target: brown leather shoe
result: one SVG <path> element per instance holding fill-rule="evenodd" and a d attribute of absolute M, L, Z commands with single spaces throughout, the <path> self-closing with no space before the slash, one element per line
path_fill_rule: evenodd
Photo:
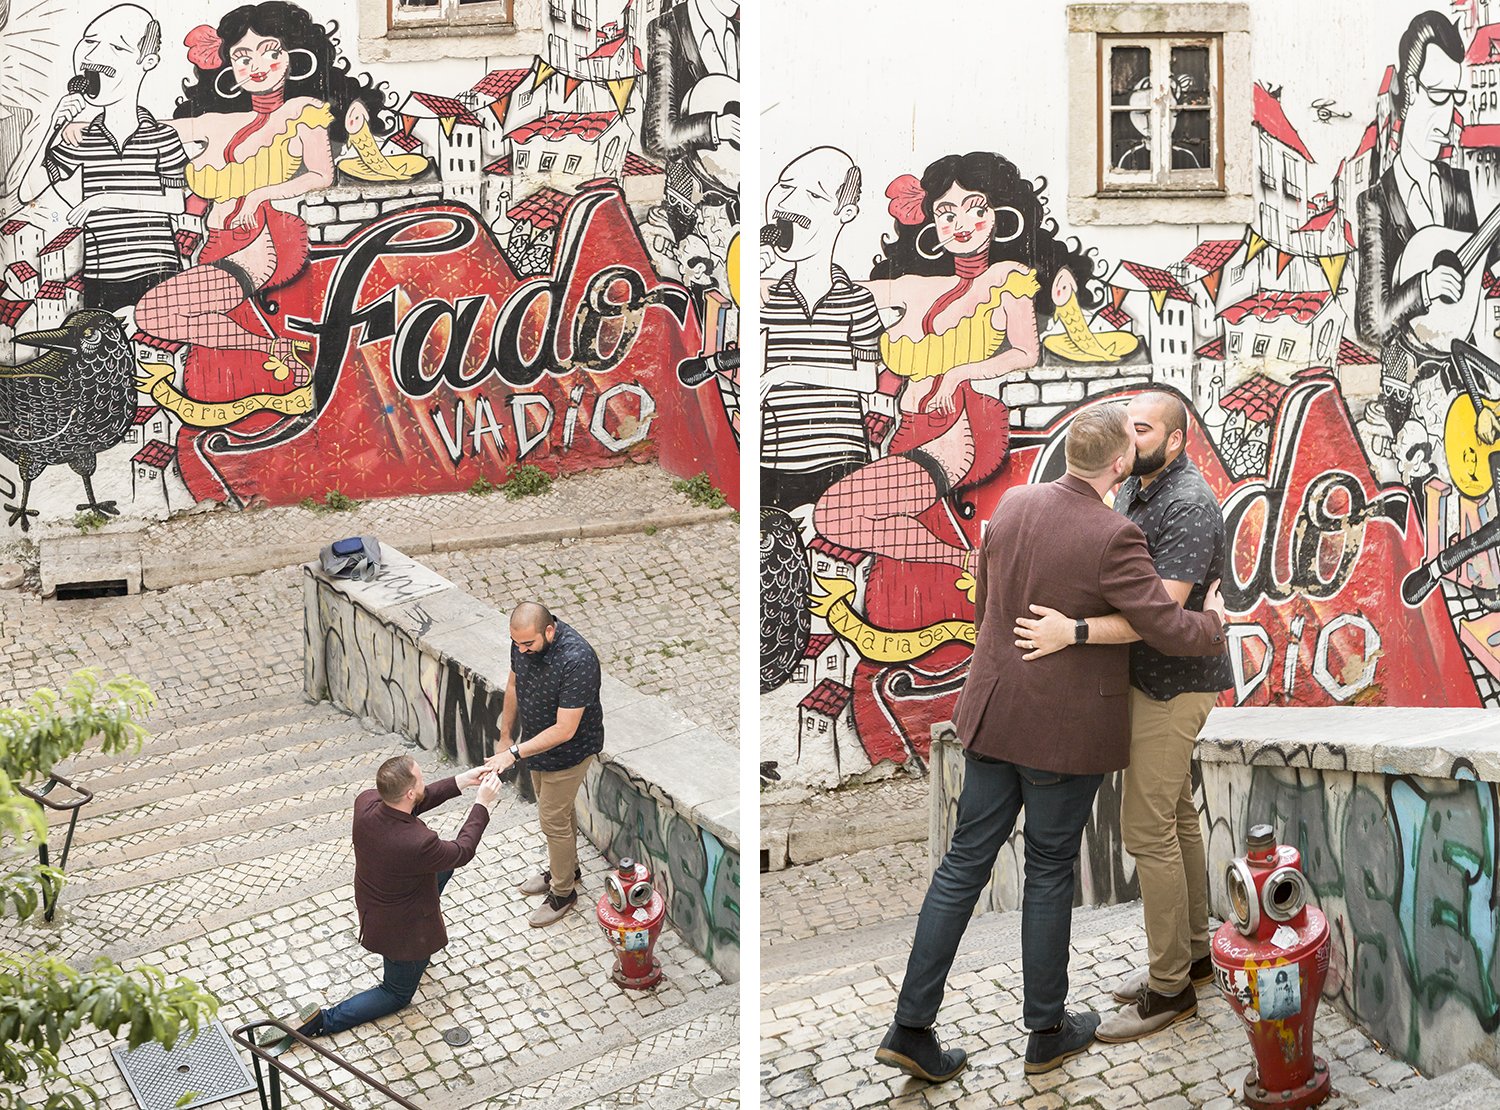
<path fill-rule="evenodd" d="M 1196 990 L 1191 984 L 1174 996 L 1162 995 L 1148 988 L 1134 1003 L 1105 1017 L 1095 1035 L 1098 1040 L 1108 1043 L 1125 1043 L 1142 1038 L 1195 1015 L 1197 1011 Z"/>
<path fill-rule="evenodd" d="M 1137 1001 L 1149 985 L 1149 969 L 1141 969 L 1127 977 L 1112 991 L 1112 997 L 1120 1003 L 1132 1003 Z M 1190 982 L 1193 987 L 1204 986 L 1214 981 L 1214 967 L 1210 956 L 1206 955 L 1193 961 L 1190 967 Z"/>
<path fill-rule="evenodd" d="M 551 871 L 545 869 L 529 876 L 515 887 L 523 895 L 530 896 L 538 896 L 548 893 L 551 888 Z M 575 870 L 575 882 L 581 880 L 581 868 Z"/>
<path fill-rule="evenodd" d="M 578 902 L 578 893 L 576 890 L 562 898 L 549 892 L 544 899 L 528 917 L 528 924 L 533 927 L 543 927 L 554 923 L 562 918 Z"/>

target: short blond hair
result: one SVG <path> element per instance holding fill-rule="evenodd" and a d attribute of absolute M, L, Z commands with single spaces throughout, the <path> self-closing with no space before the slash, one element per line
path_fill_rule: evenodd
<path fill-rule="evenodd" d="M 1106 403 L 1081 411 L 1071 421 L 1066 435 L 1065 452 L 1068 469 L 1086 477 L 1095 477 L 1105 472 L 1115 459 L 1127 453 L 1131 442 L 1131 435 L 1125 407 L 1118 403 Z"/>

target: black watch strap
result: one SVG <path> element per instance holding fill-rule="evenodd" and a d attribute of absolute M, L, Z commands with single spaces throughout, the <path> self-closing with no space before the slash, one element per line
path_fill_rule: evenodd
<path fill-rule="evenodd" d="M 1075 636 L 1074 641 L 1075 645 L 1081 645 L 1087 643 L 1089 634 L 1089 628 L 1087 619 L 1080 618 L 1075 621 Z"/>

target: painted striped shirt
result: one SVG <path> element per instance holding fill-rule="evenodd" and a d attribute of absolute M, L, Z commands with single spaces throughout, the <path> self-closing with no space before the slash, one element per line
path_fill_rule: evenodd
<path fill-rule="evenodd" d="M 874 391 L 880 358 L 879 338 L 884 330 L 872 294 L 853 283 L 841 267 L 833 265 L 833 285 L 815 306 L 809 307 L 795 281 L 796 271 L 791 271 L 769 289 L 761 306 L 767 372 L 790 367 L 806 373 L 806 381 L 783 382 L 768 389 L 762 408 L 762 463 L 769 468 L 805 473 L 844 463 L 869 461 L 869 450 L 861 394 Z"/>
<path fill-rule="evenodd" d="M 137 107 L 138 127 L 119 147 L 105 125 L 102 113 L 89 124 L 76 145 L 58 141 L 49 148 L 42 164 L 55 184 L 81 170 L 83 198 L 106 193 L 164 196 L 166 189 L 185 189 L 186 152 L 176 130 L 157 121 L 144 107 Z M 175 269 L 180 265 L 170 215 L 136 209 L 104 209 L 90 214 L 85 227 L 85 279 L 119 281 Z"/>

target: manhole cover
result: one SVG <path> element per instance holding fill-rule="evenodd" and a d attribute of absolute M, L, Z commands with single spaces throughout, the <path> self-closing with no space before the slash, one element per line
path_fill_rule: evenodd
<path fill-rule="evenodd" d="M 443 1032 L 442 1037 L 447 1044 L 453 1047 L 460 1047 L 467 1044 L 472 1040 L 471 1035 L 464 1027 L 454 1027 Z"/>
<path fill-rule="evenodd" d="M 170 1052 L 153 1042 L 133 1050 L 115 1049 L 112 1054 L 141 1110 L 184 1110 L 255 1090 L 255 1085 L 235 1052 L 233 1043 L 221 1022 L 215 1021 L 201 1028 L 195 1038 L 179 1041 Z M 184 1105 L 179 1102 L 190 1091 L 194 1099 Z"/>

